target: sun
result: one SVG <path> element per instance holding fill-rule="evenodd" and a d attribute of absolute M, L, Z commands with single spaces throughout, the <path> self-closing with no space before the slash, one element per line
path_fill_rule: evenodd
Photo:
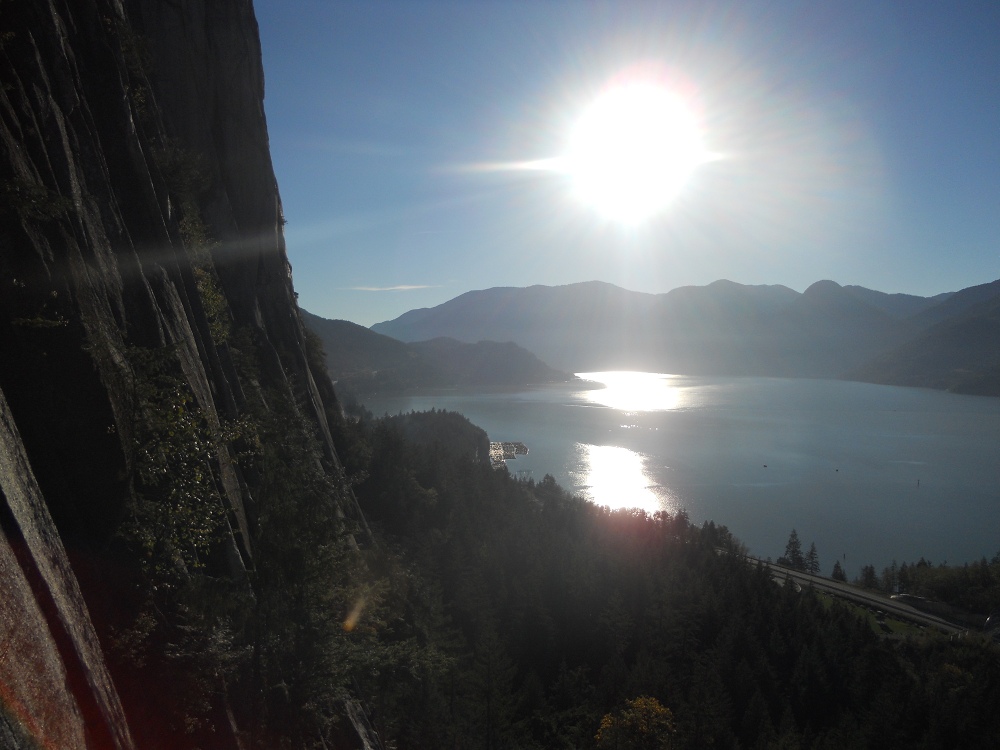
<path fill-rule="evenodd" d="M 697 167 L 711 158 L 704 145 L 699 123 L 682 99 L 664 87 L 652 83 L 634 82 L 615 86 L 602 95 L 587 108 L 572 129 L 564 162 L 578 197 L 607 218 L 627 224 L 638 223 L 665 208 L 677 194 Z"/>

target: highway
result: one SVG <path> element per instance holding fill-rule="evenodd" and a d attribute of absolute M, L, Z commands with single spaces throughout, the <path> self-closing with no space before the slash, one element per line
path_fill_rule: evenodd
<path fill-rule="evenodd" d="M 921 611 L 905 603 L 897 601 L 878 593 L 863 589 L 845 582 L 836 581 L 825 577 L 808 574 L 747 555 L 745 559 L 751 564 L 759 563 L 769 568 L 775 580 L 782 584 L 788 577 L 802 587 L 810 586 L 817 590 L 881 611 L 892 617 L 939 629 L 945 633 L 953 635 L 965 632 L 966 628 L 958 626 L 941 618 Z"/>

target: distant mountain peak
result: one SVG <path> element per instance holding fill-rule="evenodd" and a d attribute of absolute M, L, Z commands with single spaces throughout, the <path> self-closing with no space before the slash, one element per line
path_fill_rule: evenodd
<path fill-rule="evenodd" d="M 726 288 L 730 289 L 735 288 L 743 288 L 745 285 L 726 279 L 719 279 L 708 284 L 706 288 Z"/>
<path fill-rule="evenodd" d="M 844 288 L 837 282 L 830 280 L 820 280 L 812 284 L 804 291 L 803 295 L 810 296 L 827 295 L 841 292 Z"/>

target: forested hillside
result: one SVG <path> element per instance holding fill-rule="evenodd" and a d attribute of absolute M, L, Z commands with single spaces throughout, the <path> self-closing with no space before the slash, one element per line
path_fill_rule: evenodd
<path fill-rule="evenodd" d="M 538 483 L 518 481 L 432 439 L 434 415 L 425 415 L 422 445 L 406 443 L 391 421 L 346 424 L 345 445 L 365 444 L 364 462 L 347 468 L 368 477 L 357 485 L 359 501 L 378 536 L 398 554 L 388 579 L 404 587 L 409 601 L 384 614 L 383 633 L 399 640 L 399 655 L 416 647 L 405 668 L 358 678 L 385 740 L 401 747 L 769 747 L 988 748 L 1000 737 L 1000 720 L 990 708 L 1000 697 L 1000 652 L 980 635 L 953 642 L 930 633 L 884 638 L 864 612 L 812 592 L 773 581 L 769 573 L 744 561 L 739 543 L 720 525 L 692 526 L 684 515 L 605 510 L 568 495 L 548 477 Z M 646 716 L 645 732 L 624 741 L 639 716 Z M 449 435 L 451 415 L 438 413 L 441 437 Z"/>
<path fill-rule="evenodd" d="M 404 391 L 410 389 L 461 386 L 514 386 L 567 380 L 574 376 L 553 369 L 525 349 L 510 342 L 482 341 L 467 343 L 448 338 L 440 338 L 408 344 L 377 333 L 349 321 L 329 320 L 302 310 L 304 323 L 320 338 L 326 352 L 326 365 L 342 396 Z"/>
<path fill-rule="evenodd" d="M 1000 296 L 993 296 L 972 304 L 932 324 L 911 340 L 872 361 L 852 375 L 860 379 L 872 382 L 934 388 L 970 394 L 996 396 L 1000 395 Z"/>

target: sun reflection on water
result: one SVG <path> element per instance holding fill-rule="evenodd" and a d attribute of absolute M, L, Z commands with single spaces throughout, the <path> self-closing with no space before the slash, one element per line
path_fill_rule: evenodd
<path fill-rule="evenodd" d="M 596 504 L 608 506 L 612 509 L 629 508 L 638 508 L 650 513 L 661 510 L 676 511 L 674 500 L 665 489 L 656 485 L 647 474 L 640 454 L 623 447 L 578 444 L 584 469 L 580 476 L 574 477 L 575 485 Z"/>
<path fill-rule="evenodd" d="M 596 404 L 627 412 L 675 410 L 684 406 L 684 390 L 676 385 L 677 376 L 655 373 L 628 371 L 577 373 L 581 379 L 601 383 L 604 387 L 586 391 L 581 395 L 587 400 Z"/>

